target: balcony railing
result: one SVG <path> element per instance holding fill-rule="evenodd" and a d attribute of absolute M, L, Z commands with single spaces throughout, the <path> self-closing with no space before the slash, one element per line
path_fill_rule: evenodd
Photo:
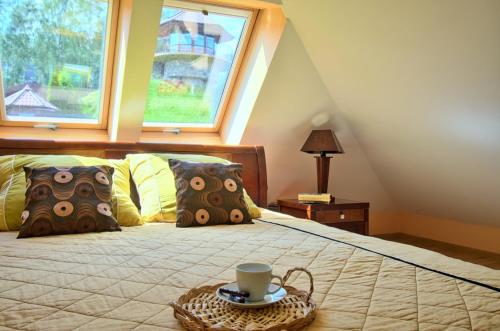
<path fill-rule="evenodd" d="M 215 55 L 215 45 L 212 37 L 206 37 L 194 39 L 191 39 L 191 42 L 184 37 L 183 40 L 176 42 L 172 42 L 171 38 L 167 37 L 157 38 L 157 45 L 155 53 L 155 56 L 170 54 L 176 54 L 183 53 L 205 55 Z M 211 40 L 208 38 L 212 38 Z"/>

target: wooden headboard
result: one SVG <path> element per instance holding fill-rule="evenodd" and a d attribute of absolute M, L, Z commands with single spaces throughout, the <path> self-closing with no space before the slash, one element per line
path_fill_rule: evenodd
<path fill-rule="evenodd" d="M 112 159 L 120 159 L 124 158 L 126 154 L 137 153 L 182 153 L 210 155 L 220 157 L 234 162 L 243 164 L 243 177 L 244 185 L 248 193 L 256 204 L 262 207 L 267 207 L 267 180 L 265 154 L 263 146 L 230 146 L 208 145 L 174 144 L 140 143 L 85 142 L 71 142 L 32 140 L 22 140 L 0 139 L 0 155 L 23 154 L 67 154 L 98 157 Z"/>

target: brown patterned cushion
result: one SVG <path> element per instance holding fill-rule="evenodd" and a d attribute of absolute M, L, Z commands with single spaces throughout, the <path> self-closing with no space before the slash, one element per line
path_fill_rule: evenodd
<path fill-rule="evenodd" d="M 18 238 L 42 236 L 57 234 L 63 234 L 110 231 L 122 231 L 116 220 L 112 215 L 112 177 L 114 168 L 106 166 L 92 166 L 88 167 L 76 166 L 77 167 L 59 168 L 54 167 L 40 168 L 25 168 L 27 185 L 24 210 L 21 215 L 22 223 L 19 233 Z"/>
<path fill-rule="evenodd" d="M 185 227 L 207 225 L 230 224 L 252 223 L 243 195 L 243 184 L 241 174 L 242 164 L 233 164 L 227 165 L 215 163 L 193 163 L 170 159 L 169 164 L 175 177 L 177 208 L 177 215 L 176 226 Z"/>

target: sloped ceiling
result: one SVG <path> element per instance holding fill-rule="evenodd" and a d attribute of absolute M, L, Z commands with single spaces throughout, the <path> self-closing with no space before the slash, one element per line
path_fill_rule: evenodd
<path fill-rule="evenodd" d="M 500 0 L 377 0 L 373 1 L 319 0 L 283 0 L 285 12 L 296 30 L 333 100 L 344 115 L 379 179 L 399 209 L 422 214 L 476 223 L 500 226 Z"/>

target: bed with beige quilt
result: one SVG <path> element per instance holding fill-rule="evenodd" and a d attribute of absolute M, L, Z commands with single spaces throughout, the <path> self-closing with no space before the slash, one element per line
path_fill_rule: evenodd
<path fill-rule="evenodd" d="M 16 232 L 0 233 L 0 330 L 181 330 L 168 304 L 190 288 L 234 280 L 234 269 L 237 264 L 249 261 L 258 261 L 272 264 L 278 275 L 295 266 L 307 267 L 315 278 L 314 298 L 320 309 L 309 330 L 500 330 L 500 272 L 446 257 L 426 250 L 351 233 L 264 210 L 262 220 L 249 225 L 193 228 L 176 228 L 174 224 L 150 224 L 139 227 L 124 228 L 122 232 L 99 233 L 33 238 L 16 240 Z M 307 289 L 307 279 L 300 276 L 291 283 L 297 287 Z"/>
<path fill-rule="evenodd" d="M 305 267 L 313 274 L 315 290 L 313 296 L 319 310 L 316 318 L 308 330 L 500 330 L 500 271 L 464 262 L 422 249 L 355 234 L 309 221 L 295 218 L 263 209 L 261 218 L 253 224 L 182 228 L 176 228 L 175 223 L 153 223 L 132 227 L 123 227 L 121 232 L 109 232 L 16 239 L 17 232 L 0 232 L 0 330 L 181 330 L 168 303 L 194 287 L 235 280 L 235 266 L 244 262 L 262 262 L 272 264 L 276 274 L 282 274 L 294 267 Z M 131 151 L 179 151 L 219 155 L 245 165 L 243 176 L 248 193 L 260 206 L 265 205 L 267 188 L 263 148 L 122 144 L 0 141 L 0 154 L 27 153 L 45 154 L 54 153 L 96 154 L 101 157 L 118 158 Z M 308 279 L 303 275 L 295 275 L 290 285 L 308 289 Z"/>

